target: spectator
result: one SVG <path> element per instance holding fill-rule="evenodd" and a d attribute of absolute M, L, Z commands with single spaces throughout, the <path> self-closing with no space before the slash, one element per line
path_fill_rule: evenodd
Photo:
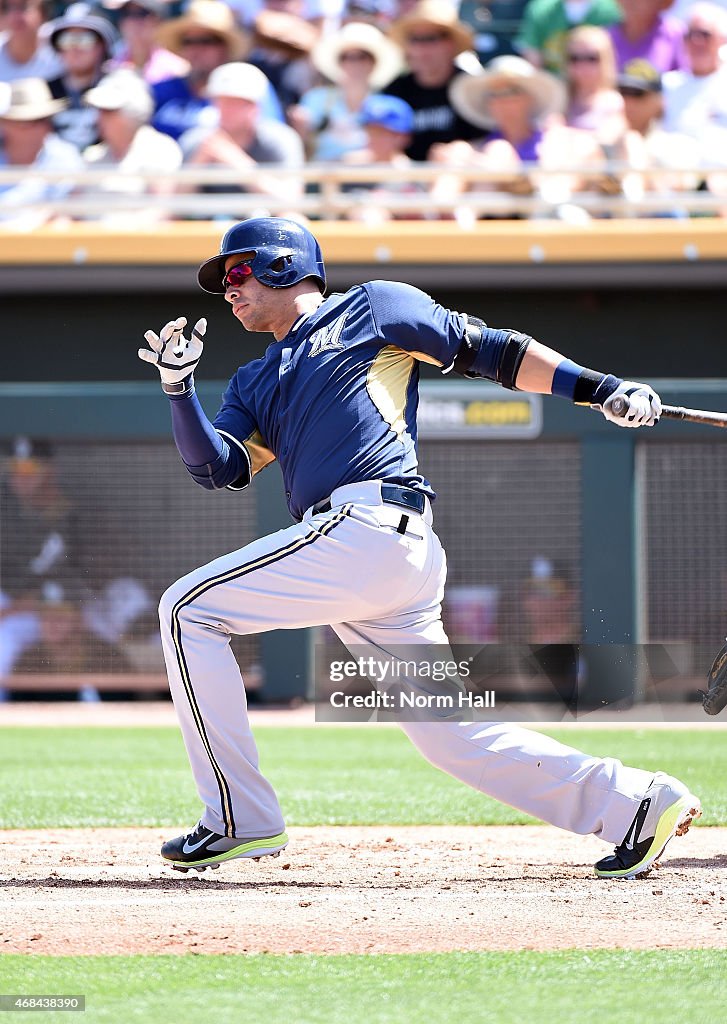
<path fill-rule="evenodd" d="M 530 649 L 523 659 L 521 669 L 526 675 L 535 676 L 547 684 L 546 697 L 557 698 L 571 711 L 576 711 L 579 679 L 581 673 L 580 656 L 577 644 L 580 638 L 578 607 L 579 594 L 566 567 L 554 565 L 549 559 L 538 556 L 532 561 L 530 578 L 524 582 L 521 595 L 521 605 L 524 616 L 525 637 Z"/>
<path fill-rule="evenodd" d="M 261 69 L 272 85 L 285 111 L 299 101 L 302 95 L 313 86 L 314 76 L 310 61 L 310 53 L 318 39 L 319 33 L 310 23 L 301 17 L 281 11 L 262 10 L 253 23 L 252 48 L 246 60 Z"/>
<path fill-rule="evenodd" d="M 529 0 L 524 13 L 520 32 L 515 41 L 515 46 L 529 62 L 560 76 L 565 71 L 564 58 L 567 34 L 574 28 L 583 24 L 610 26 L 620 21 L 623 16 L 616 0 Z"/>
<path fill-rule="evenodd" d="M 193 0 L 182 16 L 162 23 L 157 34 L 158 42 L 189 62 L 189 70 L 186 75 L 163 80 L 153 85 L 156 108 L 153 124 L 155 128 L 177 139 L 189 129 L 214 123 L 214 111 L 210 110 L 210 101 L 206 93 L 207 82 L 213 70 L 226 63 L 240 59 L 249 50 L 249 41 L 245 34 L 237 27 L 231 10 L 223 0 Z"/>
<path fill-rule="evenodd" d="M 628 63 L 619 76 L 617 84 L 623 99 L 632 153 L 637 153 L 640 146 L 643 168 L 673 169 L 675 174 L 644 176 L 648 188 L 659 192 L 693 190 L 699 185 L 699 176 L 689 172 L 699 161 L 695 158 L 693 141 L 678 132 L 665 131 L 662 124 L 663 105 L 662 78 L 648 61 L 636 60 Z"/>
<path fill-rule="evenodd" d="M 19 78 L 36 78 L 51 79 L 61 75 L 63 67 L 61 60 L 49 45 L 40 39 L 40 30 L 49 15 L 50 0 L 0 0 L 0 81 L 9 82 Z"/>
<path fill-rule="evenodd" d="M 623 111 L 623 100 L 616 88 L 616 73 L 614 53 L 609 33 L 599 26 L 583 25 L 573 30 L 568 34 L 566 46 L 566 79 L 568 91 L 568 103 L 566 111 L 566 123 L 572 127 L 591 132 L 603 148 L 616 145 L 626 132 L 626 123 Z"/>
<path fill-rule="evenodd" d="M 690 10 L 686 25 L 685 38 L 687 61 L 687 69 L 668 72 L 663 78 L 664 96 L 664 126 L 666 130 L 679 132 L 696 139 L 707 153 L 714 143 L 722 148 L 721 137 L 727 126 L 727 76 L 720 52 L 727 42 L 727 12 L 714 4 L 697 2 Z"/>
<path fill-rule="evenodd" d="M 148 123 L 153 113 L 153 100 L 148 84 L 131 69 L 122 68 L 110 73 L 93 89 L 86 94 L 86 103 L 98 110 L 101 142 L 90 147 L 83 154 L 88 168 L 109 168 L 123 173 L 110 175 L 92 189 L 116 196 L 103 220 L 121 219 L 125 223 L 129 222 L 130 210 L 120 197 L 147 194 L 161 195 L 173 191 L 173 185 L 159 177 L 174 171 L 182 165 L 182 152 L 178 144 L 167 135 L 157 131 Z M 136 215 L 143 220 L 162 218 L 164 211 L 159 207 L 146 205 Z"/>
<path fill-rule="evenodd" d="M 180 142 L 188 166 L 225 167 L 242 171 L 246 179 L 237 186 L 221 185 L 203 186 L 202 192 L 253 192 L 268 196 L 284 198 L 294 203 L 302 193 L 301 183 L 289 176 L 277 177 L 271 173 L 269 165 L 281 167 L 300 167 L 304 161 L 303 145 L 296 131 L 289 126 L 261 116 L 261 106 L 269 84 L 263 73 L 251 64 L 233 62 L 216 68 L 210 76 L 207 90 L 218 116 L 217 127 L 192 129 L 181 138 Z M 247 172 L 262 168 L 249 177 Z"/>
<path fill-rule="evenodd" d="M 388 84 L 401 68 L 402 59 L 401 50 L 371 24 L 350 22 L 333 36 L 322 39 L 313 51 L 314 66 L 333 84 L 316 87 L 305 94 L 300 104 L 290 111 L 291 122 L 303 137 L 311 159 L 319 161 L 335 161 L 351 150 L 360 149 L 366 144 L 366 137 L 360 118 L 361 108 L 370 93 Z"/>
<path fill-rule="evenodd" d="M 293 15 L 304 19 L 319 31 L 323 32 L 339 22 L 344 0 L 228 0 L 238 19 L 246 28 L 252 28 L 257 15 L 264 9 Z"/>
<path fill-rule="evenodd" d="M 414 109 L 415 121 L 412 141 L 406 153 L 414 160 L 426 160 L 432 144 L 449 142 L 459 139 L 473 139 L 482 134 L 479 129 L 459 116 L 450 103 L 449 88 L 457 75 L 462 73 L 455 62 L 458 55 L 473 49 L 473 35 L 469 27 L 458 20 L 454 7 L 445 0 L 420 0 L 409 13 L 395 21 L 390 30 L 390 36 L 402 46 L 409 70 L 395 79 L 384 91 L 405 100 Z"/>
<path fill-rule="evenodd" d="M 627 63 L 617 77 L 617 86 L 624 103 L 624 111 L 629 129 L 645 137 L 659 121 L 663 113 L 662 76 L 648 60 L 636 59 Z"/>
<path fill-rule="evenodd" d="M 76 673 L 90 670 L 99 672 L 126 671 L 130 667 L 119 647 L 154 606 L 144 585 L 136 578 L 114 576 L 107 558 L 112 542 L 100 521 L 89 534 L 61 482 L 54 449 L 47 441 L 16 436 L 0 485 L 0 580 L 0 685 L 7 687 L 0 695 L 5 700 L 13 686 L 13 676 L 21 671 Z M 71 691 L 84 700 L 98 700 L 98 694 L 91 686 Z"/>
<path fill-rule="evenodd" d="M 47 443 L 20 437 L 15 439 L 6 477 L 0 484 L 0 506 L 4 530 L 0 531 L 0 568 L 2 575 L 0 604 L 0 699 L 7 699 L 12 682 L 10 677 L 28 651 L 42 644 L 57 651 L 65 647 L 66 663 L 71 671 L 78 667 L 74 639 L 81 635 L 78 603 L 85 591 L 83 575 L 83 539 L 77 526 L 70 501 L 60 488 L 53 460 L 53 451 Z M 29 80 L 41 83 L 49 97 L 44 80 Z M 48 98 L 44 103 L 58 102 Z"/>
<path fill-rule="evenodd" d="M 406 154 L 414 124 L 414 112 L 406 102 L 394 96 L 372 94 L 363 104 L 359 117 L 366 134 L 366 145 L 361 149 L 349 152 L 343 158 L 345 164 L 353 166 L 372 165 L 405 173 L 412 161 Z M 379 223 L 393 219 L 418 219 L 426 207 L 426 187 L 407 180 L 406 174 L 400 173 L 382 183 L 373 182 L 353 183 L 345 189 L 359 198 L 359 203 L 348 211 L 347 217 L 354 220 Z M 395 211 L 396 197 L 403 195 L 420 195 L 422 205 L 416 210 Z"/>
<path fill-rule="evenodd" d="M 8 93 L 0 118 L 0 166 L 30 168 L 40 171 L 69 172 L 68 180 L 47 183 L 28 172 L 17 185 L 0 185 L 0 221 L 7 224 L 11 220 L 18 227 L 32 228 L 48 220 L 53 214 L 43 209 L 25 210 L 28 205 L 61 200 L 73 190 L 73 174 L 82 169 L 82 160 L 77 150 L 72 144 L 61 139 L 53 130 L 53 117 L 66 106 L 67 100 L 53 98 L 48 83 L 43 79 L 18 79 L 7 86 Z"/>
<path fill-rule="evenodd" d="M 110 57 L 118 37 L 111 23 L 88 3 L 72 3 L 62 16 L 46 24 L 43 30 L 54 50 L 60 54 L 64 69 L 60 77 L 49 81 L 53 97 L 67 99 L 67 104 L 54 120 L 56 130 L 61 137 L 75 145 L 80 152 L 98 140 L 97 112 L 83 102 L 83 94 L 100 81 L 103 63 Z"/>
<path fill-rule="evenodd" d="M 104 70 L 110 71 L 119 68 L 129 68 L 138 72 L 151 85 L 166 79 L 186 76 L 190 66 L 182 57 L 159 45 L 155 40 L 168 6 L 166 0 L 103 0 L 103 6 L 118 13 L 118 22 L 122 41 Z"/>
<path fill-rule="evenodd" d="M 371 24 L 383 31 L 387 29 L 392 19 L 394 7 L 394 0 L 347 0 L 342 13 L 341 22 L 344 26 L 347 22 L 363 22 Z"/>
<path fill-rule="evenodd" d="M 505 55 L 492 61 L 480 76 L 463 76 L 454 82 L 451 91 L 451 102 L 460 114 L 491 134 L 477 144 L 458 142 L 435 148 L 432 158 L 446 166 L 456 166 L 457 172 L 443 177 L 436 185 L 434 195 L 438 199 L 454 198 L 462 188 L 462 171 L 469 167 L 494 172 L 491 182 L 471 187 L 476 191 L 498 190 L 526 194 L 537 188 L 552 202 L 562 204 L 570 200 L 572 193 L 584 187 L 582 176 L 571 173 L 523 177 L 523 163 L 535 163 L 546 169 L 574 166 L 593 167 L 600 159 L 597 144 L 588 134 L 563 125 L 561 116 L 566 104 L 566 90 L 558 79 L 517 56 Z M 466 210 L 458 214 L 459 219 L 466 219 Z"/>
<path fill-rule="evenodd" d="M 694 5 L 696 0 L 673 0 L 670 10 L 670 14 L 684 25 L 688 19 L 689 13 Z M 727 0 L 709 0 L 717 6 L 727 10 Z"/>
<path fill-rule="evenodd" d="M 618 0 L 624 16 L 620 23 L 610 26 L 609 31 L 615 51 L 617 70 L 622 70 L 627 63 L 638 59 L 648 61 L 660 74 L 685 67 L 686 63 L 683 36 L 683 25 L 679 20 L 666 13 L 673 0 Z"/>

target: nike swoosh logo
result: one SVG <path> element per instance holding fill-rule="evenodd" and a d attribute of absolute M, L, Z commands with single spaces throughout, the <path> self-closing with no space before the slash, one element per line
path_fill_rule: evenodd
<path fill-rule="evenodd" d="M 209 840 L 209 835 L 197 843 L 190 846 L 186 840 L 182 848 L 182 852 L 185 854 L 189 854 L 195 851 L 205 844 Z"/>

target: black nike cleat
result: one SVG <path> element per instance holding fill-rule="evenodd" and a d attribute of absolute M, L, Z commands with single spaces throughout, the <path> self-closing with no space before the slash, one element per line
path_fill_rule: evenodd
<path fill-rule="evenodd" d="M 239 858 L 246 858 L 258 861 L 265 856 L 278 856 L 288 843 L 288 835 L 284 832 L 271 837 L 263 837 L 254 839 L 230 838 L 222 836 L 208 829 L 200 821 L 192 832 L 168 841 L 161 848 L 162 857 L 171 862 L 173 869 L 186 872 L 190 869 L 201 871 L 208 867 L 215 869 L 223 862 Z"/>
<path fill-rule="evenodd" d="M 671 837 L 685 835 L 693 821 L 701 815 L 700 801 L 690 793 L 684 785 L 676 779 L 658 771 L 647 790 L 631 825 L 621 844 L 615 848 L 614 853 L 596 863 L 595 872 L 597 876 L 606 878 L 631 879 L 646 876 L 653 867 L 659 867 L 658 861 Z"/>

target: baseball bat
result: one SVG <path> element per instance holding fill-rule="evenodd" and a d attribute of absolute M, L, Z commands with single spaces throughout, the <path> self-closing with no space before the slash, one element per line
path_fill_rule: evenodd
<path fill-rule="evenodd" d="M 692 409 L 678 406 L 662 405 L 662 417 L 713 426 L 727 429 L 727 413 Z M 612 407 L 614 414 L 621 417 L 627 408 L 626 399 L 620 397 L 615 398 Z"/>

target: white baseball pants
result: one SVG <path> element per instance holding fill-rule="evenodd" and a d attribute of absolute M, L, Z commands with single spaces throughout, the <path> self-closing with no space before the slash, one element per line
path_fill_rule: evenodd
<path fill-rule="evenodd" d="M 283 832 L 283 817 L 273 788 L 259 770 L 257 748 L 249 725 L 243 680 L 230 647 L 230 635 L 330 624 L 348 647 L 390 653 L 410 644 L 447 644 L 440 616 L 447 560 L 432 527 L 430 508 L 422 516 L 409 511 L 406 534 L 397 532 L 404 509 L 382 503 L 378 481 L 344 486 L 332 494 L 332 510 L 314 516 L 309 509 L 303 522 L 260 539 L 185 576 L 167 590 L 160 603 L 161 633 L 171 692 L 204 811 L 201 823 L 216 833 L 249 839 Z M 616 759 L 591 757 L 530 729 L 504 724 L 425 720 L 401 723 L 406 735 L 432 764 L 477 790 L 547 822 L 576 833 L 597 835 L 609 843 L 621 843 L 653 774 L 623 765 Z"/>

